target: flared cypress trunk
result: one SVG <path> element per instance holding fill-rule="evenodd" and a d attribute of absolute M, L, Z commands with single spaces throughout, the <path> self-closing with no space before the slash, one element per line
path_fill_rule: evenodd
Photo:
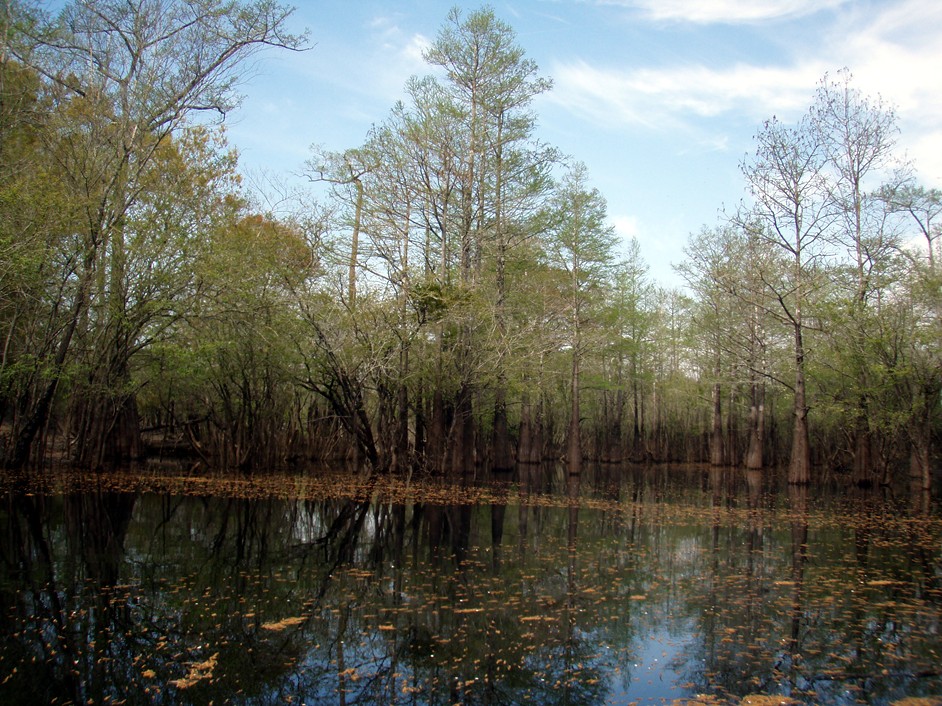
<path fill-rule="evenodd" d="M 749 470 L 758 470 L 763 469 L 765 428 L 765 420 L 764 401 L 765 393 L 764 386 L 757 381 L 753 381 L 752 385 L 749 418 L 749 438 L 747 451 L 745 459 L 745 467 Z"/>

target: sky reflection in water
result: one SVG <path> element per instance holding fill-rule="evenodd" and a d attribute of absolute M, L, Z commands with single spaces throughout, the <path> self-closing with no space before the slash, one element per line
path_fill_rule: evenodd
<path fill-rule="evenodd" d="M 699 699 L 698 703 L 737 703 L 748 694 L 772 694 L 803 703 L 891 703 L 907 696 L 941 695 L 942 521 L 922 502 L 893 502 L 874 494 L 833 501 L 818 489 L 770 492 L 767 481 L 735 470 L 595 468 L 577 479 L 558 470 L 533 467 L 489 485 L 407 484 L 401 481 L 274 476 L 236 481 L 147 474 L 59 479 L 42 491 L 33 485 L 7 490 L 1 516 L 3 639 L 0 643 L 0 703 L 24 703 L 450 704 L 459 703 L 627 704 Z"/>

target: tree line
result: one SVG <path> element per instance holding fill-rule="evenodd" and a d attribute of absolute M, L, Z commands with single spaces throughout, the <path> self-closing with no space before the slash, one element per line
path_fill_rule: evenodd
<path fill-rule="evenodd" d="M 384 469 L 455 473 L 563 458 L 575 472 L 585 460 L 742 464 L 751 468 L 786 466 L 792 483 L 808 483 L 816 467 L 842 470 L 856 483 L 888 482 L 908 471 L 928 488 L 939 431 L 940 351 L 939 191 L 921 186 L 896 150 L 897 122 L 892 108 L 856 89 L 847 70 L 823 77 L 806 115 L 795 124 L 767 120 L 741 166 L 747 194 L 742 206 L 689 238 L 679 270 L 687 287 L 665 288 L 650 279 L 637 242 L 620 243 L 585 166 L 537 139 L 534 99 L 553 87 L 493 10 L 451 11 L 425 54 L 429 74 L 409 79 L 399 100 L 355 148 L 313 151 L 305 172 L 324 196 L 291 195 L 290 208 L 274 208 L 244 184 L 222 120 L 239 103 L 234 89 L 250 58 L 262 49 L 303 50 L 308 38 L 287 32 L 291 10 L 269 0 L 244 2 L 155 0 L 73 2 L 54 15 L 19 0 L 6 4 L 0 65 L 0 455 L 9 469 L 62 457 L 93 468 L 157 453 L 187 453 L 217 468 L 251 470 L 344 459 Z"/>

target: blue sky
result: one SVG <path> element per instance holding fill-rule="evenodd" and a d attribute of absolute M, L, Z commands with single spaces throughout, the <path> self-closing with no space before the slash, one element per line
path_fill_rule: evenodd
<path fill-rule="evenodd" d="M 913 162 L 924 185 L 942 188 L 942 2 L 931 0 L 496 0 L 488 5 L 515 30 L 518 42 L 555 88 L 535 102 L 539 138 L 587 165 L 591 182 L 606 196 L 610 220 L 622 237 L 637 237 L 652 278 L 665 286 L 679 283 L 670 265 L 681 260 L 688 235 L 716 222 L 721 208 L 734 208 L 745 195 L 739 168 L 762 121 L 774 115 L 789 122 L 807 110 L 821 76 L 849 67 L 858 89 L 895 107 L 900 128 L 899 153 Z M 430 74 L 421 52 L 434 38 L 452 5 L 474 11 L 483 3 L 416 1 L 332 0 L 298 1 L 292 25 L 309 30 L 314 49 L 303 53 L 267 52 L 257 61 L 254 76 L 240 88 L 245 96 L 241 109 L 230 117 L 229 139 L 240 150 L 242 169 L 290 179 L 302 170 L 314 144 L 336 151 L 361 145 L 370 126 L 383 121 L 411 75 Z"/>

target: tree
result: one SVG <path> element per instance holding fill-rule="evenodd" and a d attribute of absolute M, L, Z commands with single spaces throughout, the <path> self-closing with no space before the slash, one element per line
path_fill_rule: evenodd
<path fill-rule="evenodd" d="M 457 7 L 449 13 L 446 24 L 424 56 L 428 62 L 445 70 L 447 79 L 443 90 L 462 125 L 463 145 L 458 164 L 458 212 L 455 222 L 459 247 L 459 282 L 465 287 L 480 280 L 485 253 L 494 257 L 494 316 L 498 340 L 507 338 L 507 263 L 509 250 L 533 234 L 526 222 L 538 208 L 549 186 L 549 168 L 556 158 L 555 152 L 533 145 L 535 118 L 528 108 L 535 97 L 551 88 L 551 82 L 538 76 L 538 68 L 534 61 L 525 59 L 523 49 L 517 45 L 513 30 L 487 9 L 471 13 L 465 18 Z M 492 442 L 494 468 L 507 469 L 512 464 L 507 422 L 506 377 L 501 369 L 496 380 Z M 459 446 L 466 448 L 470 438 L 471 388 L 466 362 L 460 362 L 462 383 L 456 399 L 462 440 Z M 458 342 L 459 361 L 467 356 L 470 334 L 466 329 Z"/>
<path fill-rule="evenodd" d="M 31 405 L 47 383 L 48 362 L 55 353 L 56 344 L 65 324 L 58 299 L 70 296 L 76 263 L 74 238 L 70 236 L 69 225 L 78 216 L 76 196 L 56 176 L 56 167 L 49 145 L 51 106 L 37 73 L 8 56 L 4 44 L 4 56 L 0 66 L 0 324 L 2 328 L 0 366 L 0 421 L 13 432 L 3 440 L 11 443 L 31 414 Z M 3 448 L 0 458 L 7 462 L 13 454 L 13 447 Z"/>
<path fill-rule="evenodd" d="M 113 360 L 112 375 L 94 386 L 100 392 L 87 401 L 88 415 L 104 415 L 84 461 L 91 464 L 122 456 L 136 444 L 120 437 L 120 432 L 133 433 L 134 401 L 125 392 L 130 360 L 140 332 L 128 326 L 125 314 L 130 264 L 125 232 L 162 144 L 193 114 L 211 112 L 223 116 L 238 104 L 233 91 L 246 60 L 265 47 L 300 48 L 304 39 L 284 32 L 289 10 L 269 0 L 247 3 L 225 3 L 220 0 L 184 2 L 177 0 L 95 1 L 69 3 L 56 18 L 21 24 L 23 41 L 12 44 L 12 56 L 35 69 L 46 81 L 46 86 L 56 103 L 57 167 L 62 180 L 83 198 L 81 217 L 72 225 L 76 236 L 75 288 L 68 300 L 54 303 L 70 312 L 49 361 L 51 370 L 46 383 L 30 403 L 27 417 L 18 434 L 10 465 L 25 465 L 37 431 L 44 425 L 77 333 L 86 322 L 94 327 L 101 354 Z"/>
<path fill-rule="evenodd" d="M 699 367 L 711 371 L 712 388 L 711 395 L 712 404 L 710 446 L 711 463 L 717 465 L 742 461 L 747 468 L 757 470 L 763 468 L 765 453 L 765 381 L 776 378 L 768 363 L 768 340 L 764 329 L 769 312 L 780 305 L 770 299 L 766 282 L 775 281 L 778 268 L 772 250 L 755 236 L 756 228 L 743 228 L 734 222 L 728 222 L 716 227 L 705 228 L 691 237 L 685 249 L 686 260 L 677 267 L 694 294 L 694 332 L 702 341 L 697 348 L 711 358 Z M 744 384 L 748 387 L 748 411 L 746 427 L 746 449 L 743 456 L 738 455 L 736 430 L 738 420 L 734 407 L 734 390 Z M 723 385 L 728 386 L 727 434 L 723 433 L 720 401 Z M 728 446 L 722 454 L 724 442 Z"/>
<path fill-rule="evenodd" d="M 583 360 L 590 349 L 587 335 L 593 323 L 598 324 L 598 311 L 594 309 L 604 300 L 601 296 L 609 284 L 615 260 L 616 239 L 613 226 L 606 224 L 606 204 L 601 194 L 588 186 L 587 170 L 583 164 L 575 164 L 564 177 L 552 205 L 553 225 L 545 237 L 546 256 L 550 264 L 566 274 L 560 283 L 566 301 L 568 344 L 571 353 L 569 426 L 566 456 L 571 474 L 577 474 L 581 471 L 582 454 L 580 396 L 580 377 Z"/>
<path fill-rule="evenodd" d="M 788 477 L 791 484 L 806 484 L 810 482 L 811 459 L 806 384 L 806 349 L 804 337 L 808 324 L 806 309 L 818 285 L 827 232 L 835 217 L 832 204 L 828 199 L 824 181 L 825 155 L 821 145 L 815 140 L 805 119 L 797 128 L 789 128 L 774 118 L 766 122 L 756 137 L 756 153 L 742 164 L 742 171 L 754 203 L 754 210 L 742 223 L 758 238 L 778 250 L 789 264 L 781 277 L 763 277 L 763 285 L 777 304 L 775 315 L 791 332 L 793 343 L 794 379 L 793 432 Z"/>
<path fill-rule="evenodd" d="M 702 453 L 703 417 L 699 402 L 703 397 L 699 384 L 690 374 L 694 366 L 690 353 L 695 345 L 692 334 L 693 299 L 678 288 L 656 287 L 652 296 L 652 317 L 654 321 L 649 337 L 650 400 L 646 417 L 645 442 L 645 456 L 647 460 L 661 462 L 686 462 L 707 460 Z"/>
<path fill-rule="evenodd" d="M 412 122 L 403 105 L 399 103 L 385 122 L 371 129 L 363 146 L 311 163 L 315 178 L 335 183 L 331 193 L 340 204 L 341 231 L 352 226 L 352 253 L 347 270 L 348 296 L 338 295 L 341 306 L 332 314 L 344 323 L 344 331 L 317 321 L 317 308 L 308 308 L 308 322 L 314 334 L 314 349 L 320 352 L 316 375 L 308 375 L 304 384 L 323 395 L 338 414 L 357 441 L 363 457 L 376 468 L 405 470 L 410 467 L 410 352 L 417 330 L 425 321 L 414 321 L 410 308 L 412 294 L 411 277 L 412 241 L 418 216 L 421 190 L 410 178 L 415 164 L 409 132 Z M 343 382 L 349 378 L 371 393 L 370 399 Z M 362 294 L 356 297 L 356 277 L 362 278 Z M 351 354 L 358 349 L 364 356 Z"/>
<path fill-rule="evenodd" d="M 646 384 L 645 353 L 653 321 L 653 313 L 650 309 L 651 284 L 647 277 L 648 267 L 641 254 L 640 242 L 632 237 L 627 243 L 625 257 L 615 268 L 607 309 L 606 324 L 608 339 L 605 343 L 606 355 L 610 368 L 606 375 L 601 441 L 606 446 L 607 458 L 616 461 L 622 459 L 623 427 L 626 404 L 630 405 L 631 425 L 628 441 L 629 455 L 633 458 L 641 458 L 641 433 L 644 415 L 644 395 Z"/>
<path fill-rule="evenodd" d="M 735 321 L 743 320 L 739 311 L 734 312 L 734 281 L 741 260 L 736 256 L 735 249 L 738 244 L 734 234 L 729 230 L 717 229 L 713 230 L 703 229 L 699 234 L 691 238 L 684 250 L 687 260 L 677 268 L 696 297 L 697 312 L 695 316 L 698 332 L 705 338 L 701 348 L 711 359 L 706 365 L 709 371 L 712 404 L 710 442 L 710 464 L 716 466 L 725 465 L 733 456 L 733 448 L 727 449 L 723 429 L 722 398 L 723 382 L 732 383 L 724 368 L 729 365 L 725 359 L 733 345 Z"/>
<path fill-rule="evenodd" d="M 868 98 L 852 87 L 852 75 L 845 69 L 833 80 L 827 76 L 821 81 L 809 115 L 812 139 L 820 146 L 826 161 L 825 179 L 827 198 L 835 216 L 829 237 L 849 257 L 844 276 L 835 278 L 842 291 L 838 312 L 830 329 L 840 343 L 835 348 L 845 360 L 842 367 L 853 381 L 852 399 L 847 401 L 853 420 L 854 479 L 859 484 L 870 484 L 872 471 L 872 385 L 879 384 L 868 371 L 870 354 L 867 349 L 875 340 L 877 325 L 875 321 L 878 293 L 884 291 L 892 276 L 890 271 L 896 251 L 895 233 L 887 226 L 885 202 L 878 196 L 882 192 L 897 192 L 900 175 L 893 153 L 897 129 L 894 111 L 880 101 Z M 898 183 L 886 182 L 889 177 Z"/>
<path fill-rule="evenodd" d="M 200 283 L 190 313 L 177 335 L 173 355 L 189 361 L 183 380 L 173 380 L 191 391 L 173 404 L 174 424 L 186 430 L 186 438 L 204 461 L 225 469 L 250 470 L 279 467 L 293 451 L 291 440 L 298 430 L 291 423 L 303 417 L 308 399 L 296 393 L 300 366 L 296 345 L 300 323 L 294 304 L 296 291 L 312 273 L 312 252 L 295 227 L 249 211 L 244 204 L 236 204 L 226 218 L 207 234 L 208 244 L 194 265 Z"/>
<path fill-rule="evenodd" d="M 926 259 L 929 270 L 934 270 L 936 266 L 938 244 L 937 242 L 942 234 L 942 227 L 936 220 L 942 213 L 942 192 L 938 189 L 926 189 L 909 181 L 898 180 L 881 186 L 879 193 L 880 198 L 884 201 L 891 212 L 911 217 L 911 224 L 915 225 L 926 242 Z"/>
<path fill-rule="evenodd" d="M 906 224 L 916 229 L 927 245 L 925 258 L 920 257 L 918 251 L 902 245 L 900 251 L 908 262 L 893 308 L 898 314 L 896 321 L 907 323 L 907 332 L 899 338 L 905 349 L 894 367 L 897 397 L 901 397 L 910 449 L 910 476 L 926 491 L 932 486 L 931 457 L 933 430 L 938 418 L 939 399 L 942 394 L 942 357 L 939 346 L 942 303 L 939 296 L 942 279 L 936 251 L 938 238 L 942 230 L 934 220 L 942 211 L 942 193 L 935 189 L 928 190 L 910 181 L 881 189 L 880 194 L 891 211 L 902 216 Z"/>
<path fill-rule="evenodd" d="M 775 381 L 769 358 L 773 343 L 767 330 L 766 313 L 775 306 L 762 282 L 770 277 L 765 273 L 774 272 L 777 268 L 776 259 L 756 236 L 754 229 L 744 233 L 744 247 L 737 248 L 740 260 L 749 263 L 740 282 L 733 285 L 732 291 L 746 306 L 746 320 L 743 356 L 750 390 L 749 396 L 748 439 L 744 463 L 747 469 L 758 470 L 764 467 L 766 455 L 766 383 L 770 380 Z"/>
<path fill-rule="evenodd" d="M 551 88 L 551 82 L 538 76 L 538 67 L 532 60 L 524 59 L 524 51 L 516 44 L 513 29 L 497 19 L 489 8 L 474 12 L 463 18 L 460 8 L 453 8 L 435 41 L 424 54 L 428 63 L 445 69 L 447 80 L 444 89 L 463 126 L 465 155 L 460 156 L 460 267 L 462 282 L 470 278 L 473 264 L 479 264 L 485 239 L 495 241 L 499 254 L 506 245 L 508 216 L 520 207 L 519 194 L 529 195 L 534 188 L 533 177 L 537 177 L 536 189 L 545 188 L 545 174 L 526 172 L 535 165 L 533 159 L 520 163 L 521 152 L 513 153 L 531 140 L 535 119 L 528 109 L 532 99 Z"/>
<path fill-rule="evenodd" d="M 323 181 L 333 185 L 335 198 L 346 200 L 350 198 L 343 190 L 352 187 L 353 213 L 352 217 L 347 279 L 347 300 L 349 308 L 356 309 L 357 271 L 359 264 L 360 237 L 363 218 L 363 209 L 365 194 L 364 179 L 374 167 L 372 163 L 374 157 L 366 150 L 351 149 L 339 154 L 317 155 L 308 161 L 309 177 L 312 181 Z"/>

